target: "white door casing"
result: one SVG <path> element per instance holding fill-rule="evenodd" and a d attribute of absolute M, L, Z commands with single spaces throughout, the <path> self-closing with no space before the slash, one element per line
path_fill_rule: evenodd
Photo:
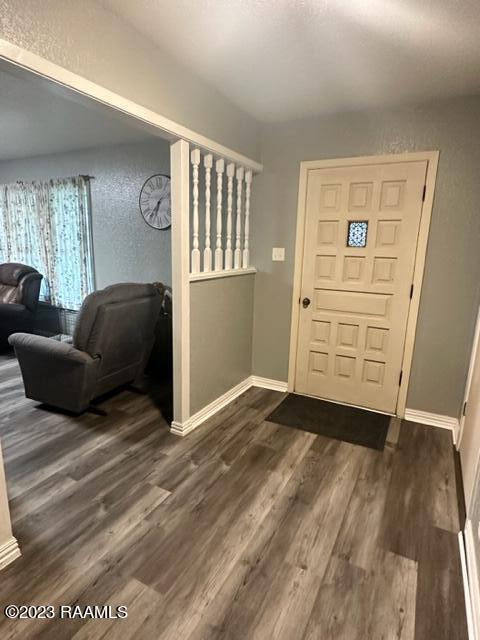
<path fill-rule="evenodd" d="M 480 327 L 480 312 L 479 312 L 472 350 L 471 361 L 467 383 L 464 410 L 464 415 L 461 419 L 461 427 L 459 447 L 461 462 L 465 501 L 467 509 L 467 515 L 471 515 L 473 494 L 480 461 L 480 345 L 479 339 Z"/>
<path fill-rule="evenodd" d="M 438 156 L 437 151 L 387 156 L 302 163 L 297 228 L 296 268 L 292 320 L 292 339 L 290 355 L 289 390 L 335 401 L 403 415 L 406 393 L 405 387 L 398 407 L 400 383 L 408 383 L 418 306 L 418 292 L 411 302 L 411 286 L 421 285 Z M 351 222 L 366 228 L 366 246 L 348 246 L 347 238 Z M 309 307 L 303 308 L 303 299 L 310 299 Z M 400 376 L 403 367 L 404 381 Z"/>

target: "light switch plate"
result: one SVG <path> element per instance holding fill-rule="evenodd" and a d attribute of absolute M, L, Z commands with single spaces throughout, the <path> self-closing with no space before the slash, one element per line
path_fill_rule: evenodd
<path fill-rule="evenodd" d="M 272 261 L 284 261 L 285 259 L 285 249 L 283 248 L 274 247 L 272 250 Z"/>

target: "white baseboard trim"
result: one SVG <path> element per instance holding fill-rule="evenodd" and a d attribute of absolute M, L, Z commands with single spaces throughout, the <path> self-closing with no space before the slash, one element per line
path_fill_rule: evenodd
<path fill-rule="evenodd" d="M 433 426 L 450 430 L 452 433 L 453 444 L 456 445 L 459 433 L 459 422 L 458 418 L 410 409 L 406 408 L 405 412 L 404 419 L 411 421 L 416 422 L 430 426 Z"/>
<path fill-rule="evenodd" d="M 12 537 L 8 542 L 0 546 L 0 570 L 8 565 L 18 558 L 21 554 L 19 546 L 16 538 Z"/>
<path fill-rule="evenodd" d="M 219 411 L 252 386 L 251 377 L 249 377 L 232 388 L 209 404 L 204 407 L 188 419 L 183 423 L 172 422 L 170 431 L 175 435 L 184 436 L 190 432 Z"/>
<path fill-rule="evenodd" d="M 280 381 L 256 376 L 250 376 L 243 381 L 206 406 L 189 418 L 183 423 L 172 421 L 170 430 L 174 435 L 185 436 L 209 418 L 211 417 L 243 393 L 253 386 L 283 392 L 287 392 L 287 382 Z"/>
<path fill-rule="evenodd" d="M 287 392 L 288 388 L 288 383 L 286 382 L 262 377 L 253 375 L 251 376 L 252 386 L 273 390 L 281 392 Z"/>
<path fill-rule="evenodd" d="M 466 576 L 464 576 L 464 583 L 467 613 L 467 621 L 470 640 L 480 640 L 480 593 L 479 572 L 476 557 L 474 543 L 474 534 L 472 523 L 469 518 L 466 522 L 464 532 L 459 534 L 463 537 L 461 547 L 463 547 L 464 556 L 466 561 Z M 462 556 L 462 548 L 460 552 Z"/>

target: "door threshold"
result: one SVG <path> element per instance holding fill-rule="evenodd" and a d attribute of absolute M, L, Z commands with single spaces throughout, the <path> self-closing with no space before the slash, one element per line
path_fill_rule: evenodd
<path fill-rule="evenodd" d="M 300 395 L 311 398 L 333 403 L 335 404 L 342 405 L 364 410 L 370 411 L 376 413 L 393 417 L 398 417 L 396 414 L 367 407 L 334 400 L 332 399 L 299 392 L 295 390 L 291 392 L 296 395 Z"/>

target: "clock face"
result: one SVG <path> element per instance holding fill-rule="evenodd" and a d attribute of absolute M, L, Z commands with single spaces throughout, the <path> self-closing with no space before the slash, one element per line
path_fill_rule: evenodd
<path fill-rule="evenodd" d="M 158 174 L 150 177 L 144 184 L 141 190 L 139 202 L 141 214 L 146 222 L 152 227 L 158 229 L 165 229 L 171 226 L 171 205 L 170 182 L 170 177 L 165 175 Z"/>

